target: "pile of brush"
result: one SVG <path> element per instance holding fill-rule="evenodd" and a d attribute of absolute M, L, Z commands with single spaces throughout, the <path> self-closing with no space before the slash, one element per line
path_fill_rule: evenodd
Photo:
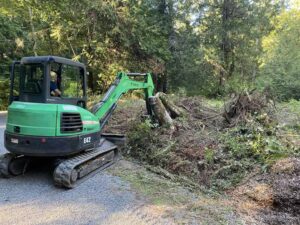
<path fill-rule="evenodd" d="M 224 105 L 224 109 L 223 116 L 228 124 L 231 126 L 235 126 L 237 124 L 241 122 L 249 122 L 253 116 L 262 115 L 260 114 L 265 114 L 270 117 L 275 107 L 274 103 L 270 97 L 265 93 L 261 93 L 254 90 L 249 92 L 246 91 L 233 95 L 229 101 Z"/>

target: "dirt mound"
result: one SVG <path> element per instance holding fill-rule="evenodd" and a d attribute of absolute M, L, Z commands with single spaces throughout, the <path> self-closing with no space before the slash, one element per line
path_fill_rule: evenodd
<path fill-rule="evenodd" d="M 300 158 L 289 158 L 287 159 L 279 160 L 271 169 L 270 179 L 270 183 L 274 193 L 273 196 L 273 207 L 276 213 L 273 214 L 279 214 L 284 213 L 285 215 L 289 214 L 291 218 L 293 217 L 297 218 L 297 224 L 300 224 Z"/>
<path fill-rule="evenodd" d="M 275 225 L 288 224 L 300 224 L 300 169 L 300 158 L 287 158 L 278 161 L 272 166 L 269 173 L 259 174 L 251 179 L 245 184 L 241 185 L 230 194 L 235 197 L 239 211 L 245 215 L 249 215 L 257 221 L 261 221 L 264 223 Z"/>

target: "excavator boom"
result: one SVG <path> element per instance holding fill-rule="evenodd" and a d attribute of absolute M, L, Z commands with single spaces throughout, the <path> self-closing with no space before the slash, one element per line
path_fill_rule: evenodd
<path fill-rule="evenodd" d="M 148 114 L 152 115 L 152 111 L 149 104 L 148 99 L 151 96 L 153 96 L 154 86 L 152 78 L 150 73 L 129 73 L 119 72 L 115 80 L 106 93 L 101 101 L 95 105 L 92 109 L 92 113 L 99 119 L 101 128 L 104 126 L 114 110 L 116 108 L 118 100 L 126 93 L 131 90 L 136 90 L 140 89 L 144 90 L 146 105 Z M 143 79 L 143 81 L 138 80 L 134 79 L 138 77 Z"/>

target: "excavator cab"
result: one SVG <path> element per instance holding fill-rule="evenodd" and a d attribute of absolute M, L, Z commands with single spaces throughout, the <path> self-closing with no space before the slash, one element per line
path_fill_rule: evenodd
<path fill-rule="evenodd" d="M 86 109 L 86 100 L 87 102 L 86 92 L 87 88 L 86 83 L 86 69 L 84 64 L 64 58 L 53 56 L 36 56 L 34 57 L 25 57 L 20 60 L 22 61 L 16 61 L 12 64 L 11 75 L 10 98 L 10 102 L 15 101 L 38 103 L 61 104 L 75 105 Z M 59 90 L 60 95 L 54 95 L 50 90 L 54 87 Z M 52 77 L 54 73 L 56 77 Z"/>

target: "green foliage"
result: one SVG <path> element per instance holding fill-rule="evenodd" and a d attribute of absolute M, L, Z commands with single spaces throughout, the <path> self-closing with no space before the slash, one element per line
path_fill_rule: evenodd
<path fill-rule="evenodd" d="M 63 88 L 64 88 L 63 95 L 65 97 L 78 97 L 78 89 L 77 85 L 78 85 L 76 81 L 70 81 L 68 82 L 67 82 Z"/>
<path fill-rule="evenodd" d="M 180 0 L 114 1 L 101 0 L 97 1 L 85 0 L 76 2 L 69 0 L 56 2 L 52 1 L 19 0 L 12 3 L 5 0 L 0 0 L 0 63 L 7 63 L 26 55 L 57 55 L 78 60 L 86 64 L 90 73 L 88 84 L 92 92 L 99 94 L 105 91 L 115 76 L 116 71 L 149 71 L 168 81 L 169 87 L 174 91 L 185 89 L 187 95 L 202 95 L 214 97 L 256 86 L 255 80 L 259 72 L 259 64 L 263 61 L 261 69 L 264 76 L 263 81 L 270 80 L 274 91 L 283 100 L 291 97 L 299 98 L 298 94 L 299 80 L 297 76 L 299 70 L 298 55 L 298 12 L 294 10 L 287 11 L 275 19 L 285 6 L 279 1 L 268 0 L 260 1 L 219 1 L 205 0 L 201 2 L 193 0 L 189 1 Z M 266 53 L 263 57 L 262 40 L 265 35 L 263 47 Z M 266 87 L 265 82 L 259 82 L 260 86 Z"/>
<path fill-rule="evenodd" d="M 262 50 L 261 39 L 273 29 L 269 21 L 281 10 L 279 1 L 264 0 L 266 1 L 218 1 L 206 0 L 201 2 L 197 1 L 178 1 L 178 11 L 182 13 L 174 18 L 174 42 L 172 54 L 173 55 L 167 68 L 171 78 L 170 82 L 174 88 L 183 86 L 187 87 L 188 95 L 195 95 L 199 94 L 214 97 L 241 90 L 252 87 L 259 71 L 259 61 L 262 54 Z"/>
<path fill-rule="evenodd" d="M 246 159 L 252 159 L 262 164 L 263 165 L 268 164 L 273 162 L 273 159 L 280 157 L 285 157 L 292 153 L 281 143 L 279 139 L 272 135 L 276 131 L 269 128 L 265 127 L 260 124 L 256 123 L 255 125 L 250 125 L 234 128 L 236 129 L 231 130 L 224 134 L 223 139 L 226 149 L 232 158 L 239 160 Z"/>
<path fill-rule="evenodd" d="M 0 96 L 0 110 L 5 110 L 8 105 L 9 93 L 9 79 L 0 79 L 0 91 L 1 89 Z"/>
<path fill-rule="evenodd" d="M 16 58 L 17 57 L 21 54 L 23 53 L 24 43 L 23 35 L 22 26 L 18 21 L 12 20 L 13 19 L 8 17 L 0 14 L 0 66 L 4 65 L 2 64 L 10 63 L 10 59 Z"/>
<path fill-rule="evenodd" d="M 154 136 L 151 128 L 147 122 L 143 123 L 133 124 L 132 128 L 129 133 L 129 140 L 128 144 L 130 148 L 128 153 L 132 156 L 140 159 L 144 161 L 149 161 L 149 157 L 153 154 L 153 150 L 149 144 L 147 143 L 151 143 L 155 142 L 155 134 Z"/>
<path fill-rule="evenodd" d="M 206 148 L 205 147 L 204 155 L 204 159 L 208 164 L 212 164 L 214 160 L 215 153 L 214 149 Z"/>
<path fill-rule="evenodd" d="M 265 86 L 269 86 L 274 95 L 283 101 L 292 98 L 300 100 L 300 81 L 299 77 L 300 71 L 300 38 L 300 9 L 294 9 L 288 10 L 282 13 L 273 21 L 275 28 L 263 41 L 263 45 L 265 53 L 261 66 L 261 72 L 262 76 L 260 81 Z"/>
<path fill-rule="evenodd" d="M 164 131 L 168 131 L 169 129 L 161 128 L 155 132 L 153 129 L 155 125 L 149 120 L 145 120 L 144 122 L 137 122 L 131 125 L 131 128 L 128 134 L 128 149 L 127 154 L 142 161 L 155 165 L 160 166 L 164 168 L 169 164 L 169 161 L 173 154 L 172 153 L 175 142 L 173 141 L 167 141 L 164 137 Z"/>
<path fill-rule="evenodd" d="M 288 106 L 291 111 L 296 114 L 300 117 L 300 101 L 294 100 L 296 99 L 291 99 L 289 102 L 283 104 L 287 106 Z"/>
<path fill-rule="evenodd" d="M 299 150 L 283 139 L 286 137 L 279 135 L 279 128 L 274 124 L 270 124 L 266 126 L 264 123 L 259 122 L 259 115 L 257 121 L 252 121 L 252 123 L 245 124 L 229 129 L 221 135 L 220 141 L 223 143 L 223 150 L 217 154 L 217 158 L 222 158 L 222 161 L 218 165 L 219 169 L 215 171 L 211 179 L 211 185 L 213 189 L 220 190 L 226 189 L 237 184 L 255 167 L 259 167 L 263 171 L 269 168 L 277 160 L 291 156 L 295 156 L 299 154 Z"/>

